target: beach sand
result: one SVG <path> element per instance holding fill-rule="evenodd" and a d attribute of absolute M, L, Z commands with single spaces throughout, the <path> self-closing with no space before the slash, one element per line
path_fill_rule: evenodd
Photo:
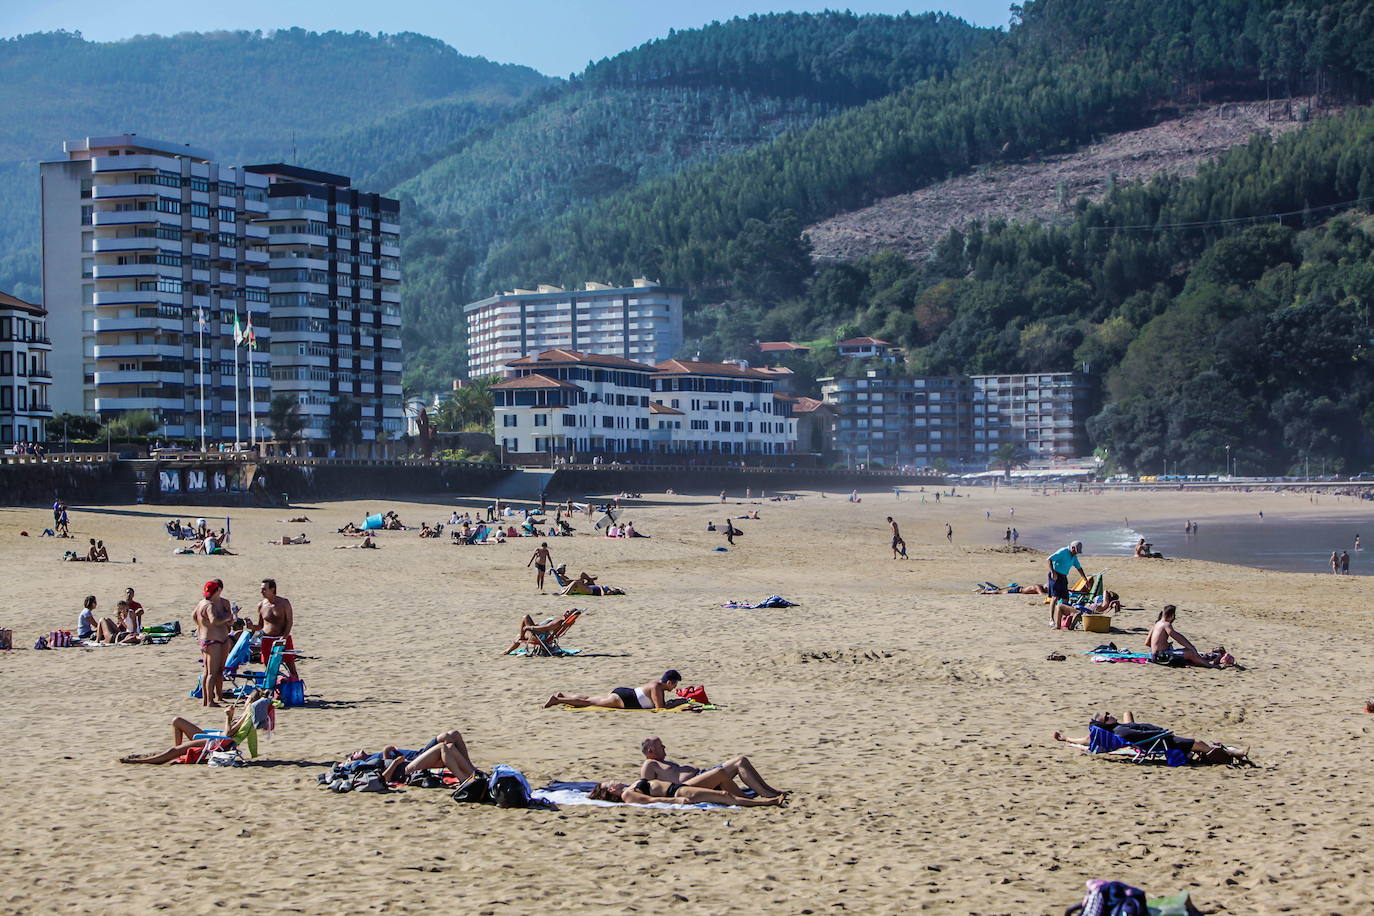
<path fill-rule="evenodd" d="M 1121 629 L 1145 628 L 1165 601 L 1180 605 L 1178 627 L 1204 650 L 1223 642 L 1249 670 L 1212 671 L 1091 663 L 1079 653 L 1106 639 L 1138 648 L 1144 633 L 1053 632 L 1039 599 L 972 595 L 975 581 L 1043 581 L 1043 555 L 1000 550 L 1004 527 L 1015 523 L 1025 541 L 1067 521 L 1158 520 L 1361 510 L 1274 493 L 1051 495 L 981 489 L 940 503 L 875 491 L 855 505 L 836 493 L 783 503 L 647 494 L 625 514 L 653 539 L 618 541 L 585 535 L 550 541 L 555 560 L 628 590 L 628 597 L 567 599 L 537 593 L 527 562 L 535 541 L 468 548 L 386 532 L 377 551 L 335 551 L 340 524 L 389 507 L 414 526 L 479 500 L 333 502 L 304 508 L 311 525 L 276 522 L 299 511 L 128 506 L 73 510 L 75 542 L 33 538 L 51 519 L 46 509 L 0 509 L 0 624 L 14 629 L 17 651 L 0 655 L 0 724 L 9 772 L 0 789 L 0 909 L 6 912 L 297 911 L 533 912 L 1056 913 L 1081 896 L 1085 879 L 1113 877 L 1161 894 L 1184 890 L 1208 913 L 1355 913 L 1374 907 L 1370 741 L 1374 718 L 1361 710 L 1374 691 L 1370 578 L 1276 573 L 1187 561 L 1143 561 L 1086 552 L 1131 610 L 1113 621 Z M 240 769 L 121 766 L 116 757 L 168 747 L 175 714 L 218 727 L 186 693 L 197 677 L 197 646 L 189 635 L 162 647 L 31 651 L 38 633 L 73 626 L 86 593 L 108 614 L 130 584 L 153 622 L 189 618 L 203 581 L 216 576 L 247 613 L 265 575 L 294 603 L 310 707 L 284 710 L 259 762 Z M 514 764 L 532 779 L 634 779 L 643 736 L 662 735 L 672 759 L 704 765 L 746 753 L 773 784 L 795 792 L 789 807 L 684 812 L 574 807 L 543 813 L 457 805 L 441 790 L 336 795 L 315 786 L 323 767 L 356 749 L 417 745 L 450 728 L 462 729 L 477 765 Z M 1094 710 L 1127 710 L 1180 733 L 1252 748 L 1257 769 L 1151 767 L 1091 758 L 1050 738 L 1055 729 L 1081 731 Z M 543 709 L 553 691 L 594 693 L 642 683 L 673 666 L 723 707 L 700 714 Z M 525 612 L 542 619 L 574 605 L 589 610 L 564 642 L 586 652 L 568 660 L 501 657 Z M 236 557 L 172 557 L 164 519 L 231 513 Z M 117 563 L 59 563 L 63 548 L 103 537 Z M 732 551 L 705 524 L 758 508 Z M 789 610 L 723 610 L 720 603 L 778 593 L 802 605 Z M 886 514 L 900 521 L 912 559 L 890 560 Z M 314 544 L 268 547 L 268 538 L 306 530 Z"/>

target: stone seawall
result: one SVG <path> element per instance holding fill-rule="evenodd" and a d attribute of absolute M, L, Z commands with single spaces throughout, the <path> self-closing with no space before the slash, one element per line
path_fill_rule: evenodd
<path fill-rule="evenodd" d="M 790 468 L 711 468 L 697 467 L 659 468 L 599 467 L 595 468 L 560 468 L 554 472 L 545 492 L 549 497 L 560 498 L 628 492 L 663 492 L 669 489 L 688 494 L 717 494 L 724 489 L 733 497 L 742 497 L 747 488 L 757 497 L 761 492 L 772 494 L 792 489 L 846 492 L 855 489 L 867 491 L 887 487 L 939 487 L 945 482 L 942 477 L 833 470 Z"/>

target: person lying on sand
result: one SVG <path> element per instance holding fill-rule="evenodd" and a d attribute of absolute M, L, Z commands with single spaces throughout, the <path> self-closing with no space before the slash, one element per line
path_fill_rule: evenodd
<path fill-rule="evenodd" d="M 552 696 L 545 704 L 545 708 L 562 705 L 578 708 L 589 707 L 634 710 L 670 708 L 665 697 L 671 694 L 681 681 L 679 672 L 671 668 L 660 677 L 635 688 L 621 687 L 613 688 L 611 692 L 603 696 L 569 695 L 559 692 Z"/>
<path fill-rule="evenodd" d="M 1018 594 L 1043 595 L 1048 594 L 1048 589 L 1043 585 L 1037 584 L 1025 585 L 1013 584 L 1003 587 L 987 587 L 986 583 L 979 588 L 979 593 L 987 595 Z"/>
<path fill-rule="evenodd" d="M 350 536 L 360 536 L 366 533 L 350 520 L 344 526 L 337 530 L 338 533 Z"/>
<path fill-rule="evenodd" d="M 1171 734 L 1163 740 L 1170 749 L 1181 750 L 1200 762 L 1212 764 L 1248 761 L 1248 748 L 1240 751 L 1223 745 Z M 1127 743 L 1139 744 L 1170 730 L 1153 724 L 1136 722 L 1133 713 L 1128 709 L 1120 720 L 1106 711 L 1095 714 L 1090 723 L 1101 727 Z M 1087 746 L 1091 742 L 1088 734 L 1067 736 L 1057 731 L 1053 735 L 1053 740 Z"/>
<path fill-rule="evenodd" d="M 557 594 L 562 595 L 585 595 L 596 596 L 619 595 L 626 594 L 623 590 L 616 587 L 602 586 L 596 584 L 597 577 L 591 576 L 584 571 Z"/>
<path fill-rule="evenodd" d="M 340 545 L 336 545 L 333 549 L 377 549 L 378 546 L 370 535 L 364 535 L 362 542 L 358 544 Z"/>
<path fill-rule="evenodd" d="M 658 736 L 650 736 L 642 742 L 641 749 L 645 759 L 640 768 L 640 776 L 644 779 L 666 781 L 728 792 L 733 795 L 742 795 L 734 780 L 739 779 L 758 797 L 773 797 L 784 793 L 771 787 L 757 771 L 747 757 L 740 756 L 705 770 L 667 760 L 665 746 Z"/>
<path fill-rule="evenodd" d="M 1176 605 L 1168 604 L 1163 607 L 1147 638 L 1146 647 L 1151 654 L 1153 663 L 1179 667 L 1194 666 L 1210 668 L 1218 668 L 1223 667 L 1218 660 L 1210 660 L 1201 655 L 1190 641 L 1174 627 L 1176 612 Z M 1173 641 L 1177 641 L 1180 648 L 1174 648 Z"/>
<path fill-rule="evenodd" d="M 389 761 L 381 775 L 385 782 L 400 782 L 419 771 L 441 767 L 448 769 L 458 779 L 465 780 L 475 774 L 475 768 L 471 762 L 462 734 L 457 729 L 438 735 L 420 751 L 405 751 L 391 745 L 383 749 L 383 758 Z"/>
<path fill-rule="evenodd" d="M 589 799 L 642 805 L 668 801 L 683 804 L 712 804 L 732 806 L 784 806 L 788 796 L 784 793 L 772 796 L 749 797 L 728 792 L 661 780 L 640 779 L 632 785 L 618 782 L 601 782 L 589 794 Z"/>
<path fill-rule="evenodd" d="M 196 735 L 205 733 L 205 729 L 183 717 L 178 716 L 172 719 L 173 737 L 173 746 L 165 751 L 146 755 L 127 755 L 116 762 L 133 764 L 199 763 L 206 751 L 212 752 L 232 749 L 236 743 L 230 738 L 195 738 Z M 233 736 L 250 717 L 259 722 L 265 721 L 266 710 L 261 704 L 270 704 L 271 700 L 268 694 L 260 690 L 254 690 L 247 695 L 241 704 L 226 709 L 225 734 Z"/>
<path fill-rule="evenodd" d="M 312 521 L 308 516 L 299 516 L 287 519 L 279 519 L 278 522 L 291 523 L 307 523 Z"/>
<path fill-rule="evenodd" d="M 307 544 L 311 543 L 303 531 L 300 535 L 294 538 L 286 535 L 281 536 L 278 540 L 268 541 L 269 545 L 278 545 L 282 546 Z"/>

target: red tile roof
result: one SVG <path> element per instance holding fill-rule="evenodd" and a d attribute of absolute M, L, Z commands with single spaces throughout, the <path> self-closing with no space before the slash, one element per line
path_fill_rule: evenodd
<path fill-rule="evenodd" d="M 832 406 L 821 400 L 808 397 L 801 397 L 796 399 L 793 409 L 793 413 L 805 413 L 814 411 L 821 407 L 830 407 Z"/>
<path fill-rule="evenodd" d="M 556 348 L 541 352 L 535 356 L 526 356 L 507 362 L 506 366 L 517 367 L 526 367 L 546 365 L 558 365 L 581 364 L 612 368 L 620 368 L 644 371 L 652 371 L 654 367 L 620 357 L 606 354 L 595 354 L 561 348 Z"/>
<path fill-rule="evenodd" d="M 754 369 L 742 369 L 736 365 L 702 361 L 672 359 L 658 363 L 656 367 L 658 375 L 709 375 L 774 380 L 771 374 Z"/>
<path fill-rule="evenodd" d="M 672 408 L 655 401 L 651 401 L 649 410 L 650 414 L 685 415 L 683 411 Z"/>
<path fill-rule="evenodd" d="M 867 346 L 871 345 L 882 346 L 892 346 L 892 343 L 869 337 L 857 337 L 851 339 L 839 342 L 836 346 Z"/>
<path fill-rule="evenodd" d="M 803 351 L 810 351 L 809 347 L 804 346 L 785 341 L 770 341 L 766 342 L 756 342 L 757 349 L 762 352 L 780 352 Z"/>
<path fill-rule="evenodd" d="M 562 389 L 581 390 L 578 386 L 565 381 L 559 380 L 537 373 L 533 373 L 520 377 L 501 381 L 490 386 L 490 390 L 537 389 Z"/>
<path fill-rule="evenodd" d="M 32 303 L 27 302 L 7 293 L 0 291 L 0 307 L 12 308 L 28 312 L 39 317 L 46 316 L 47 311 L 41 307 Z"/>

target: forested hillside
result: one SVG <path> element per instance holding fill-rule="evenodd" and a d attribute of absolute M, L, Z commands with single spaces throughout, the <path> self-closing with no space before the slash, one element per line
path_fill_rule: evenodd
<path fill-rule="evenodd" d="M 33 299 L 39 298 L 38 197 L 36 161 L 60 156 L 64 139 L 129 131 L 210 149 L 226 163 L 290 159 L 295 147 L 304 165 L 314 147 L 342 132 L 410 111 L 401 127 L 414 128 L 333 141 L 328 150 L 330 170 L 382 176 L 383 159 L 393 147 L 406 154 L 405 143 L 447 142 L 550 81 L 533 70 L 462 55 L 440 41 L 416 34 L 316 33 L 296 29 L 277 32 L 229 32 L 143 37 L 109 43 L 87 42 L 77 33 L 42 33 L 0 40 L 0 153 L 0 287 Z"/>

